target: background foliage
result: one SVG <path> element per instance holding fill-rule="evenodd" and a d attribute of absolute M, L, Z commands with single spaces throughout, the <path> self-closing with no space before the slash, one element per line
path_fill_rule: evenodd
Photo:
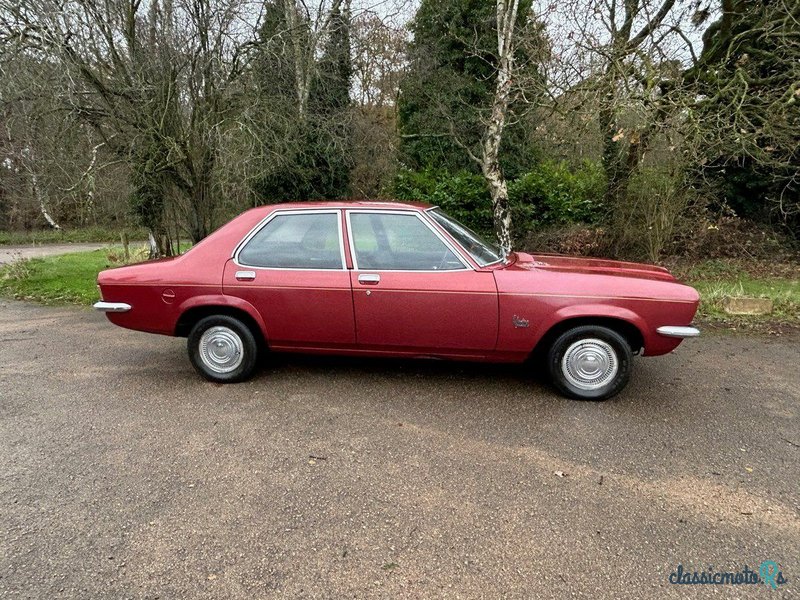
<path fill-rule="evenodd" d="M 0 229 L 9 232 L 49 230 L 66 239 L 92 227 L 110 237 L 124 230 L 152 236 L 160 252 L 170 254 L 181 240 L 197 241 L 247 207 L 270 202 L 327 198 L 394 198 L 435 203 L 480 232 L 492 236 L 492 204 L 485 180 L 473 158 L 485 134 L 498 60 L 494 3 L 481 0 L 326 0 L 314 4 L 299 0 L 156 0 L 144 3 L 69 0 L 58 7 L 48 0 L 0 1 Z M 718 253 L 721 240 L 766 239 L 791 245 L 800 231 L 800 10 L 798 2 L 742 0 L 570 0 L 547 4 L 523 0 L 517 19 L 513 86 L 500 153 L 517 244 L 556 249 L 659 260 L 682 252 Z"/>

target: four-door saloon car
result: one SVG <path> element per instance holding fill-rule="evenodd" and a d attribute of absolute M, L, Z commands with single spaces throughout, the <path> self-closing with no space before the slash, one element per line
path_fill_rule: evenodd
<path fill-rule="evenodd" d="M 420 204 L 365 202 L 331 203 L 311 202 L 265 206 L 243 213 L 179 257 L 102 271 L 97 278 L 103 300 L 94 306 L 120 327 L 187 338 L 190 360 L 199 373 L 213 382 L 237 382 L 251 376 L 262 350 L 399 357 L 429 357 L 479 361 L 522 362 L 532 356 L 543 356 L 554 385 L 565 395 L 580 399 L 605 399 L 619 392 L 629 379 L 633 354 L 653 356 L 669 353 L 685 338 L 700 334 L 691 324 L 700 299 L 695 289 L 679 284 L 665 268 L 624 262 L 513 252 L 508 256 L 436 207 Z"/>

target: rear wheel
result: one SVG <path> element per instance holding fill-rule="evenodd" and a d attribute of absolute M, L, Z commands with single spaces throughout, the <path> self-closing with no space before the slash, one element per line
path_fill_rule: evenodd
<path fill-rule="evenodd" d="M 560 335 L 550 347 L 547 360 L 548 368 L 553 383 L 560 392 L 569 397 L 584 400 L 604 400 L 613 396 L 622 390 L 628 382 L 630 376 L 632 353 L 629 343 L 617 332 L 606 327 L 586 325 L 573 328 Z"/>
<path fill-rule="evenodd" d="M 211 381 L 226 383 L 243 381 L 251 375 L 257 363 L 258 353 L 258 346 L 252 331 L 243 323 L 236 318 L 224 315 L 216 315 L 203 318 L 194 325 L 188 337 L 188 353 L 193 366 L 202 376 Z"/>

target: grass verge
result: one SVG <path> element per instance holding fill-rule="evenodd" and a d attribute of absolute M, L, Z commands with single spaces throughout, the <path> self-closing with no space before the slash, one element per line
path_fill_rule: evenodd
<path fill-rule="evenodd" d="M 696 288 L 701 296 L 701 304 L 698 313 L 698 321 L 736 328 L 768 329 L 785 325 L 800 327 L 800 263 L 773 263 L 761 261 L 729 259 L 723 260 L 717 259 L 702 262 L 697 264 L 671 267 L 679 279 Z M 730 315 L 724 311 L 723 304 L 726 297 L 746 297 L 767 298 L 773 300 L 773 312 L 765 315 Z"/>
<path fill-rule="evenodd" d="M 0 269 L 0 294 L 17 299 L 33 301 L 50 305 L 59 305 L 68 304 L 87 305 L 99 300 L 99 293 L 96 286 L 97 273 L 107 268 L 124 264 L 121 248 L 108 248 L 100 250 L 66 254 L 58 256 L 15 261 Z M 146 256 L 146 250 L 142 249 L 132 255 L 132 261 L 143 260 Z"/>
<path fill-rule="evenodd" d="M 123 231 L 127 232 L 130 240 L 143 240 L 148 238 L 147 230 L 140 228 L 127 228 L 123 230 L 111 229 L 100 227 L 90 227 L 86 228 L 63 230 L 0 231 L 0 245 L 29 245 L 51 243 L 120 243 L 120 237 Z"/>

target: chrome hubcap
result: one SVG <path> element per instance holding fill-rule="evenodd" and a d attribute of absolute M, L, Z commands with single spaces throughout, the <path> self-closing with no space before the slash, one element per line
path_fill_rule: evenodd
<path fill-rule="evenodd" d="M 568 382 L 579 389 L 589 391 L 599 389 L 608 384 L 616 375 L 619 367 L 616 353 L 612 346 L 603 340 L 592 338 L 576 341 L 567 348 L 561 362 L 562 371 Z"/>
<path fill-rule="evenodd" d="M 199 346 L 201 359 L 204 365 L 216 373 L 223 374 L 230 373 L 242 364 L 244 350 L 242 340 L 236 332 L 229 328 L 222 326 L 215 326 L 205 331 L 201 337 Z"/>

